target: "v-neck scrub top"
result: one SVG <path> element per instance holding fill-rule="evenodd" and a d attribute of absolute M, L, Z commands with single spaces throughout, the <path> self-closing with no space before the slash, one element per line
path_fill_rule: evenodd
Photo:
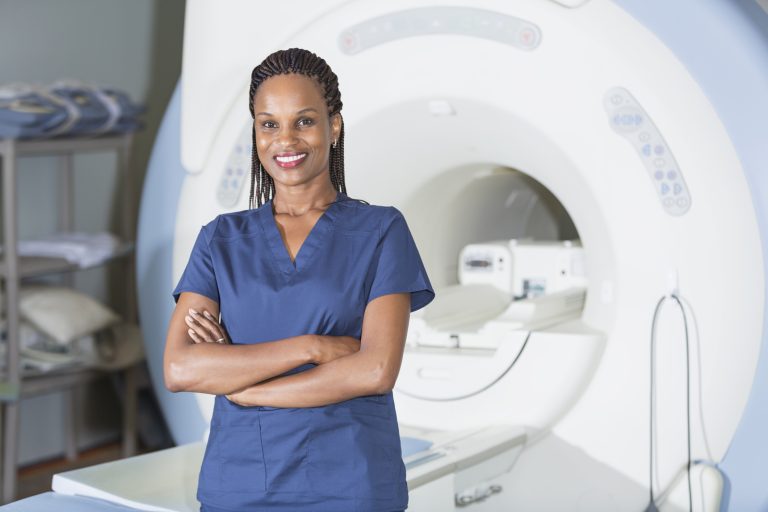
<path fill-rule="evenodd" d="M 234 344 L 258 343 L 307 334 L 361 337 L 364 311 L 370 301 L 385 294 L 410 292 L 412 312 L 432 302 L 435 294 L 413 238 L 402 213 L 396 207 L 365 204 L 338 191 L 336 200 L 321 214 L 292 262 L 277 226 L 269 200 L 259 208 L 220 215 L 200 230 L 186 267 L 172 295 L 177 302 L 181 292 L 196 292 L 220 303 L 221 321 Z M 262 511 L 392 512 L 405 510 L 409 498 L 392 393 L 359 397 L 327 406 L 303 408 L 245 407 L 230 402 L 225 396 L 216 396 L 209 438 L 200 472 L 197 496 L 205 511 Z M 287 372 L 294 373 L 315 367 L 310 363 Z"/>

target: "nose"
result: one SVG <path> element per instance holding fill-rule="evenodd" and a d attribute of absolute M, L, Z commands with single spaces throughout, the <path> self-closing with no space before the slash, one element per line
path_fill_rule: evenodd
<path fill-rule="evenodd" d="M 277 141 L 278 145 L 282 147 L 289 147 L 293 145 L 297 142 L 297 138 L 295 129 L 289 125 L 289 126 L 281 128 L 278 134 Z"/>

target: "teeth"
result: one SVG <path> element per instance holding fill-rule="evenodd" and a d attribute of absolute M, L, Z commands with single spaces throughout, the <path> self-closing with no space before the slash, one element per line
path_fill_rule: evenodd
<path fill-rule="evenodd" d="M 287 163 L 296 161 L 302 159 L 307 155 L 305 154 L 299 154 L 294 156 L 282 157 L 280 156 L 276 157 L 276 160 L 281 163 Z"/>

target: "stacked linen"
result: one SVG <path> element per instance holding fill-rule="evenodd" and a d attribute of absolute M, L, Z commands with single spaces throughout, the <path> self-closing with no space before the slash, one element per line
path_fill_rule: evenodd
<path fill-rule="evenodd" d="M 98 87 L 74 81 L 59 81 L 48 87 L 29 84 L 16 84 L 0 86 L 0 138 L 47 138 L 59 136 L 67 136 L 100 135 L 110 133 L 125 133 L 134 131 L 142 127 L 138 117 L 145 109 L 132 102 L 126 94 L 116 89 L 107 87 Z"/>
<path fill-rule="evenodd" d="M 20 288 L 19 307 L 20 318 L 19 333 L 19 344 L 22 367 L 27 372 L 44 372 L 70 366 L 85 365 L 106 367 L 110 365 L 132 363 L 140 360 L 143 356 L 141 337 L 134 332 L 139 328 L 122 322 L 120 316 L 108 307 L 84 293 L 65 287 L 35 284 L 25 284 Z M 4 363 L 7 346 L 7 327 L 5 319 L 0 317 L 0 369 Z"/>
<path fill-rule="evenodd" d="M 18 256 L 36 256 L 62 258 L 81 267 L 86 267 L 98 264 L 114 256 L 121 247 L 120 239 L 111 233 L 105 232 L 92 234 L 79 232 L 59 232 L 41 238 L 18 241 Z"/>
<path fill-rule="evenodd" d="M 99 88 L 76 82 L 68 81 L 60 81 L 51 86 L 50 93 L 66 102 L 75 105 L 79 115 L 76 120 L 69 128 L 67 133 L 74 135 L 111 133 L 116 132 L 124 133 L 136 130 L 139 126 L 137 118 L 142 111 L 140 107 L 131 103 L 126 94 L 112 88 Z"/>
<path fill-rule="evenodd" d="M 67 104 L 50 94 L 34 86 L 20 84 L 0 86 L 0 138 L 36 138 L 49 137 L 57 135 L 57 128 L 65 131 L 70 123 L 69 119 L 76 119 L 77 113 L 73 106 L 70 112 Z"/>
<path fill-rule="evenodd" d="M 26 321 L 22 320 L 19 327 L 19 342 L 20 360 L 23 374 L 33 374 L 92 363 L 97 360 L 97 354 L 94 335 L 87 335 L 68 344 L 60 344 L 43 333 Z M 0 369 L 4 368 L 6 363 L 7 337 L 6 319 L 0 317 Z"/>

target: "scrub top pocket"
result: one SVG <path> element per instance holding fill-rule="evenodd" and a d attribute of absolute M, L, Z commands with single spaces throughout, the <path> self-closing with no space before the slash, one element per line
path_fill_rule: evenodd
<path fill-rule="evenodd" d="M 268 469 L 266 477 L 266 490 L 270 493 L 297 493 L 306 492 L 307 472 L 307 457 L 311 422 L 313 417 L 311 411 L 305 408 L 280 408 L 260 407 L 259 411 L 265 463 Z"/>
<path fill-rule="evenodd" d="M 259 425 L 252 426 L 219 426 L 212 428 L 203 466 L 204 473 L 200 475 L 200 484 L 208 490 L 216 492 L 232 492 L 236 493 L 262 491 L 266 490 L 266 476 L 264 456 L 262 448 L 262 442 Z"/>
<path fill-rule="evenodd" d="M 384 499 L 396 495 L 403 478 L 401 471 L 402 460 L 399 435 L 396 419 L 384 397 L 371 396 L 358 398 L 313 410 L 316 416 L 310 436 L 308 456 L 307 491 L 322 495 L 336 497 Z"/>

